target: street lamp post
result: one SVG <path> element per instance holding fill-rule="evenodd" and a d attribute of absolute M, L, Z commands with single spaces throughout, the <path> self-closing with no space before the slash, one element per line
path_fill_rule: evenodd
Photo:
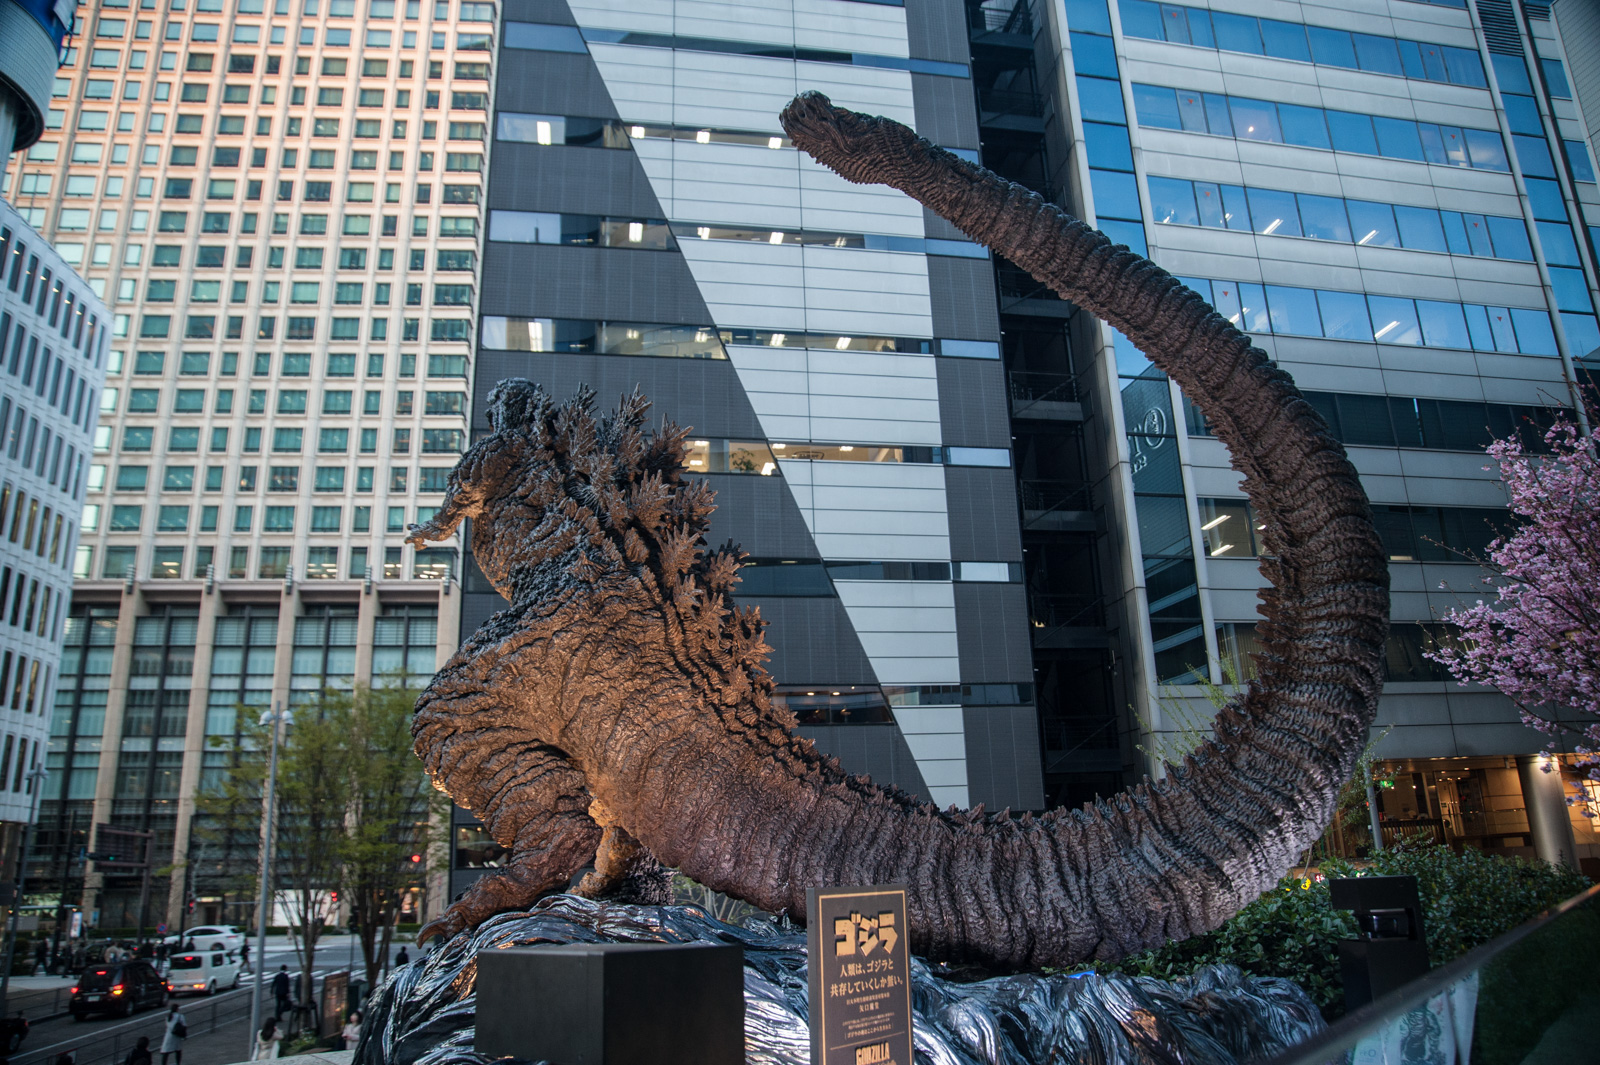
<path fill-rule="evenodd" d="M 28 824 L 24 826 L 15 886 L 15 897 L 12 902 L 7 928 L 4 966 L 0 973 L 0 1017 L 7 1015 L 9 1002 L 9 980 L 14 959 L 20 907 L 23 901 L 31 838 L 36 829 L 37 817 L 48 772 L 43 763 L 38 763 L 28 772 L 27 777 L 34 796 L 31 815 Z"/>
<path fill-rule="evenodd" d="M 265 943 L 271 894 L 274 830 L 276 777 L 279 743 L 285 716 L 281 702 L 275 702 L 271 713 L 262 715 L 262 724 L 271 723 L 271 737 L 268 772 L 263 800 L 260 884 L 257 923 L 257 954 L 246 1060 L 253 1060 L 257 1035 L 261 1025 L 261 1000 L 265 968 Z"/>

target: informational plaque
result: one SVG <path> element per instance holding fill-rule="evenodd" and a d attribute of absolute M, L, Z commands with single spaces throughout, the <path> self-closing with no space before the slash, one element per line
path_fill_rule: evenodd
<path fill-rule="evenodd" d="M 906 916 L 906 888 L 898 884 L 868 887 L 808 889 L 808 918 L 811 1057 L 813 1065 L 913 1065 L 911 995 Z"/>

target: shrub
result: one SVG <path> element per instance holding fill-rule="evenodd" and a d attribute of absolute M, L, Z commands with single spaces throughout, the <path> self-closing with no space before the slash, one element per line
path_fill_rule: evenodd
<path fill-rule="evenodd" d="M 1338 965 L 1337 942 L 1355 935 L 1355 924 L 1349 912 L 1332 910 L 1326 882 L 1287 879 L 1212 932 L 1138 954 L 1104 968 L 1166 979 L 1187 975 L 1205 964 L 1233 964 L 1253 975 L 1286 977 L 1304 988 L 1330 1019 L 1343 1012 L 1343 990 Z M 1440 965 L 1512 928 L 1589 886 L 1586 876 L 1541 862 L 1490 856 L 1471 850 L 1458 854 L 1447 847 L 1427 844 L 1403 846 L 1374 856 L 1369 868 L 1359 870 L 1341 861 L 1326 862 L 1320 869 L 1327 878 L 1361 875 L 1410 875 L 1417 876 L 1431 965 Z"/>

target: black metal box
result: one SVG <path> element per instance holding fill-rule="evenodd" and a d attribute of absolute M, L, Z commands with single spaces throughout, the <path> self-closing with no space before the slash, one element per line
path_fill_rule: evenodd
<path fill-rule="evenodd" d="M 477 956 L 475 1049 L 484 1055 L 575 1065 L 744 1065 L 743 949 L 736 945 L 688 944 L 572 944 L 481 951 Z"/>

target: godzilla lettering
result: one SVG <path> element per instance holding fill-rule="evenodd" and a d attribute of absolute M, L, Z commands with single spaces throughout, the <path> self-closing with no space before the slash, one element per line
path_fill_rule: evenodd
<path fill-rule="evenodd" d="M 490 434 L 461 459 L 440 515 L 411 533 L 415 543 L 444 538 L 470 516 L 476 561 L 511 604 L 476 633 L 420 696 L 414 726 L 416 748 L 435 784 L 478 815 L 509 854 L 507 865 L 481 878 L 422 935 L 452 934 L 560 888 L 592 860 L 580 894 L 658 887 L 660 863 L 767 910 L 803 916 L 807 886 L 898 881 L 909 885 L 909 935 L 917 953 L 1014 969 L 1110 958 L 1211 929 L 1274 883 L 1330 819 L 1337 790 L 1352 770 L 1375 712 L 1388 614 L 1387 570 L 1364 493 L 1343 451 L 1282 371 L 1197 296 L 1164 271 L 1028 192 L 929 144 L 898 123 L 834 108 L 823 95 L 801 95 L 781 115 L 793 143 L 850 181 L 899 188 L 1127 335 L 1201 407 L 1230 451 L 1264 529 L 1262 654 L 1257 679 L 1218 716 L 1214 737 L 1166 777 L 1082 809 L 1032 816 L 939 809 L 846 772 L 794 733 L 794 718 L 772 702 L 760 616 L 733 603 L 740 552 L 703 547 L 714 493 L 684 476 L 685 431 L 669 425 L 649 434 L 643 397 L 626 397 L 613 418 L 597 418 L 591 392 L 559 406 L 528 381 L 504 381 L 489 395 Z"/>

